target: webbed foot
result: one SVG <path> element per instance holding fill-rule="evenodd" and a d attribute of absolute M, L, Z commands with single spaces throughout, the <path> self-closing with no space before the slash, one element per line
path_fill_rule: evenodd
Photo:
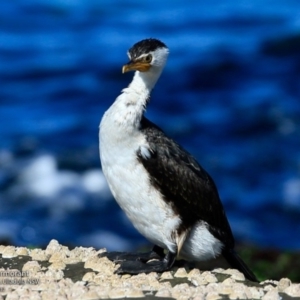
<path fill-rule="evenodd" d="M 134 275 L 142 273 L 147 273 L 156 272 L 161 273 L 168 270 L 172 267 L 174 263 L 176 258 L 176 254 L 174 253 L 168 252 L 164 259 L 157 260 L 151 261 L 147 263 L 140 261 L 142 260 L 130 261 L 124 261 L 120 262 L 120 266 L 116 272 L 118 274 L 130 274 Z"/>
<path fill-rule="evenodd" d="M 146 263 L 148 261 L 154 259 L 160 259 L 164 257 L 165 256 L 163 248 L 160 247 L 155 245 L 151 251 L 143 253 L 139 253 L 119 252 L 105 252 L 98 255 L 100 257 L 106 257 L 110 260 L 117 263 L 124 262 L 131 262 L 138 261 Z"/>

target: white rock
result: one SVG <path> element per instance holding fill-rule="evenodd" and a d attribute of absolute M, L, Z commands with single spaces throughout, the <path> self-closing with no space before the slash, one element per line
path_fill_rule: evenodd
<path fill-rule="evenodd" d="M 212 292 L 214 291 L 210 292 L 206 295 L 206 300 L 215 300 L 222 299 L 222 295 L 221 297 L 217 292 Z"/>
<path fill-rule="evenodd" d="M 99 298 L 99 297 L 98 293 L 94 290 L 89 290 L 91 291 L 86 292 L 82 297 L 81 299 L 86 300 L 98 300 Z"/>
<path fill-rule="evenodd" d="M 109 298 L 113 299 L 124 298 L 126 297 L 126 289 L 122 288 L 116 288 L 112 289 L 109 293 Z"/>
<path fill-rule="evenodd" d="M 133 289 L 127 289 L 125 295 L 126 293 L 126 297 L 129 298 L 139 298 L 144 297 L 144 294 L 141 289 L 131 288 Z"/>
<path fill-rule="evenodd" d="M 169 297 L 170 299 L 171 295 L 172 297 L 170 289 L 166 288 L 163 288 L 159 290 L 158 291 L 155 295 L 155 297 L 160 297 L 165 298 Z"/>
<path fill-rule="evenodd" d="M 12 258 L 17 256 L 16 250 L 15 247 L 11 246 L 7 246 L 3 249 L 2 253 L 2 257 L 5 258 Z"/>
<path fill-rule="evenodd" d="M 284 294 L 285 293 L 292 297 L 300 297 L 300 284 L 293 284 L 291 285 L 284 290 Z"/>
<path fill-rule="evenodd" d="M 291 285 L 291 280 L 287 278 L 282 278 L 278 283 L 277 288 L 279 292 L 283 292 L 285 289 Z"/>
<path fill-rule="evenodd" d="M 64 270 L 66 268 L 66 264 L 62 261 L 56 261 L 52 263 L 48 268 L 50 270 Z"/>
<path fill-rule="evenodd" d="M 250 293 L 250 297 L 248 298 L 253 299 L 261 299 L 264 294 L 263 290 L 262 288 L 252 287 L 248 287 Z"/>
<path fill-rule="evenodd" d="M 225 270 L 221 273 L 231 275 L 232 278 L 238 281 L 245 281 L 245 277 L 242 273 L 235 269 L 229 269 Z"/>
<path fill-rule="evenodd" d="M 27 272 L 31 275 L 41 271 L 41 267 L 37 261 L 30 261 L 26 262 L 23 266 L 22 270 L 23 272 Z"/>
<path fill-rule="evenodd" d="M 265 300 L 281 300 L 281 297 L 279 295 L 277 290 L 275 289 L 271 290 L 270 290 L 260 299 Z"/>
<path fill-rule="evenodd" d="M 29 250 L 27 248 L 23 247 L 17 247 L 16 250 L 16 254 L 18 255 L 22 255 L 26 256 L 29 255 Z"/>
<path fill-rule="evenodd" d="M 49 242 L 49 243 L 45 251 L 47 255 L 51 255 L 56 252 L 59 252 L 60 251 L 62 247 L 58 242 L 57 240 L 53 239 Z"/>
<path fill-rule="evenodd" d="M 180 278 L 184 278 L 188 276 L 187 272 L 186 272 L 185 268 L 179 268 L 174 275 L 174 277 Z"/>
<path fill-rule="evenodd" d="M 85 281 L 89 281 L 89 282 L 94 280 L 95 276 L 95 272 L 88 272 L 83 276 L 82 280 Z"/>
<path fill-rule="evenodd" d="M 43 261 L 47 261 L 49 259 L 50 255 L 51 254 L 46 254 L 45 251 L 44 251 L 40 249 L 31 249 L 33 250 L 29 250 L 29 254 L 32 258 L 34 260 Z"/>

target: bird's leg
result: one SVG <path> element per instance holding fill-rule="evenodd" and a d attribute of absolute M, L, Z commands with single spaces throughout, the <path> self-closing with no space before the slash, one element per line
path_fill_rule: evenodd
<path fill-rule="evenodd" d="M 106 252 L 99 254 L 99 257 L 106 257 L 110 260 L 117 263 L 119 262 L 126 261 L 137 261 L 137 260 L 145 263 L 150 260 L 153 259 L 160 259 L 164 257 L 165 256 L 163 248 L 160 247 L 156 245 L 155 244 L 153 248 L 151 251 L 143 253 L 138 253 L 118 252 Z"/>
<path fill-rule="evenodd" d="M 159 272 L 160 273 L 169 270 L 173 265 L 175 261 L 177 254 L 170 251 L 165 255 L 163 259 L 151 261 L 147 263 L 142 262 L 141 260 L 133 261 L 124 261 L 120 263 L 120 267 L 119 268 L 116 272 L 118 274 L 131 274 L 133 275 L 141 273 Z"/>
<path fill-rule="evenodd" d="M 144 255 L 142 256 L 140 256 L 138 260 L 139 260 L 145 263 L 150 260 L 155 259 L 161 259 L 165 257 L 164 249 L 156 245 L 154 245 L 151 251 L 144 253 L 140 253 Z"/>

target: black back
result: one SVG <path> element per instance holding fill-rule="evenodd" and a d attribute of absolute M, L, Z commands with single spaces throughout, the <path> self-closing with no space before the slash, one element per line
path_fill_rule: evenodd
<path fill-rule="evenodd" d="M 193 157 L 174 141 L 166 136 L 161 129 L 144 117 L 141 123 L 141 131 L 145 134 L 151 150 L 151 158 L 144 158 L 138 150 L 138 159 L 143 165 L 150 175 L 151 184 L 161 192 L 166 202 L 170 203 L 174 210 L 182 218 L 182 223 L 178 229 L 179 233 L 190 228 L 197 222 L 202 221 L 206 223 L 208 230 L 226 246 L 230 249 L 234 247 L 234 239 L 226 216 L 214 182 L 207 172 L 201 167 Z"/>

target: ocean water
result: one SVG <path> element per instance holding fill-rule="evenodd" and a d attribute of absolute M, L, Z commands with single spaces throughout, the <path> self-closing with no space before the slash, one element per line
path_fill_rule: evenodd
<path fill-rule="evenodd" d="M 194 155 L 215 180 L 237 241 L 283 249 L 299 249 L 300 213 L 300 6 L 299 0 L 237 1 L 152 1 L 50 0 L 0 1 L 0 239 L 19 245 L 46 245 L 52 237 L 65 244 L 104 247 L 110 250 L 132 250 L 147 242 L 135 230 L 112 198 L 101 171 L 98 150 L 98 128 L 101 117 L 123 88 L 129 84 L 133 74 L 121 74 L 122 65 L 127 62 L 126 52 L 135 42 L 148 37 L 160 38 L 170 49 L 170 55 L 166 68 L 153 93 L 146 115 Z"/>

